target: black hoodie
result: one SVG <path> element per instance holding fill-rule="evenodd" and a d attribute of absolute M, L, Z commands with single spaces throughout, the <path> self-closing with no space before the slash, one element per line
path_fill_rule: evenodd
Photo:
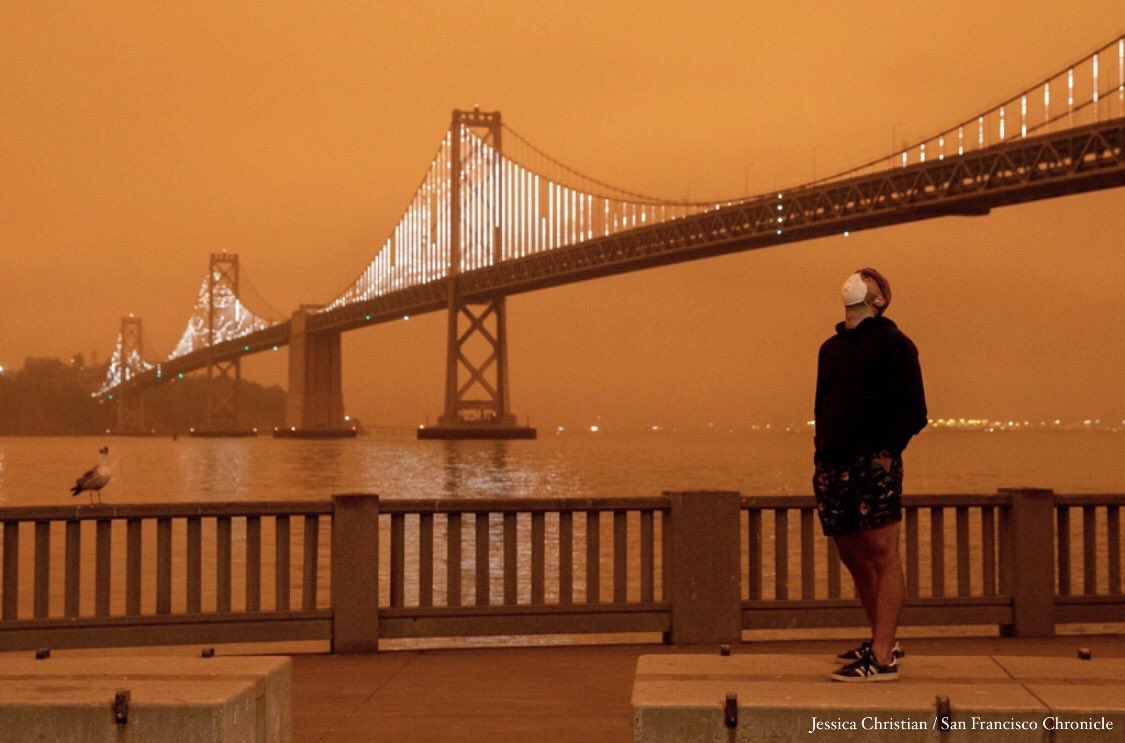
<path fill-rule="evenodd" d="M 905 449 L 910 439 L 927 425 L 927 412 L 917 347 L 889 318 L 878 315 L 863 320 L 850 331 L 842 321 L 836 325 L 836 333 L 822 344 L 819 351 L 815 406 L 815 457 L 818 462 L 829 464 L 843 464 L 884 449 L 897 456 Z"/>

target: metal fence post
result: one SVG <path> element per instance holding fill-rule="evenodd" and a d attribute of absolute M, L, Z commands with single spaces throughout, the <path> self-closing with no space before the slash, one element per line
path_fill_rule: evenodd
<path fill-rule="evenodd" d="M 1055 506 L 1054 491 L 1050 489 L 1018 488 L 1001 488 L 998 492 L 1011 495 L 1011 504 L 1001 521 L 1002 537 L 1007 543 L 1008 564 L 1001 567 L 1008 575 L 1007 584 L 1012 594 L 1013 622 L 1009 625 L 1001 625 L 1001 634 L 1005 636 L 1034 637 L 1054 636 L 1055 632 L 1055 551 L 1054 532 Z"/>
<path fill-rule="evenodd" d="M 378 576 L 379 499 L 377 495 L 348 494 L 332 496 L 333 506 L 331 558 L 331 596 L 333 613 L 332 646 L 332 653 L 351 653 L 370 652 L 378 649 Z"/>
<path fill-rule="evenodd" d="M 739 525 L 740 493 L 725 491 L 665 492 L 670 502 L 667 542 L 670 553 L 664 556 L 668 582 L 666 596 L 672 607 L 671 642 L 675 644 L 724 643 L 739 642 L 741 634 L 740 546 Z"/>

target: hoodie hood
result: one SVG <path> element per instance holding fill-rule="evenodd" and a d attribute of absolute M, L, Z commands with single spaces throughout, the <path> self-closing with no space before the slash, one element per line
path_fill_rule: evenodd
<path fill-rule="evenodd" d="M 897 325 L 889 318 L 882 315 L 875 315 L 863 319 L 856 327 L 851 330 L 847 329 L 845 320 L 838 322 L 835 327 L 837 334 L 843 335 L 860 332 L 867 332 L 877 328 L 893 330 L 897 329 Z"/>

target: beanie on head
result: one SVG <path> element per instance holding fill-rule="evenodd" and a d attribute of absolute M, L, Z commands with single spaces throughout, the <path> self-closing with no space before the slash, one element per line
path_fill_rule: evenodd
<path fill-rule="evenodd" d="M 875 269 L 870 267 L 866 267 L 855 270 L 857 273 L 864 277 L 869 278 L 878 286 L 879 293 L 884 299 L 884 306 L 876 309 L 878 314 L 883 314 L 891 302 L 891 289 L 889 283 L 885 277 Z"/>

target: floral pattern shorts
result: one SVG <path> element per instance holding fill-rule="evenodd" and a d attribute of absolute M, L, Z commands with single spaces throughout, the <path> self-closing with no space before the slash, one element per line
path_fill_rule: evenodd
<path fill-rule="evenodd" d="M 840 536 L 875 528 L 900 520 L 903 516 L 901 499 L 903 476 L 902 459 L 886 452 L 877 452 L 870 455 L 861 456 L 849 464 L 841 465 L 816 464 L 813 484 L 818 512 L 824 534 L 828 536 Z M 879 458 L 880 454 L 890 459 L 889 469 L 885 469 Z"/>

